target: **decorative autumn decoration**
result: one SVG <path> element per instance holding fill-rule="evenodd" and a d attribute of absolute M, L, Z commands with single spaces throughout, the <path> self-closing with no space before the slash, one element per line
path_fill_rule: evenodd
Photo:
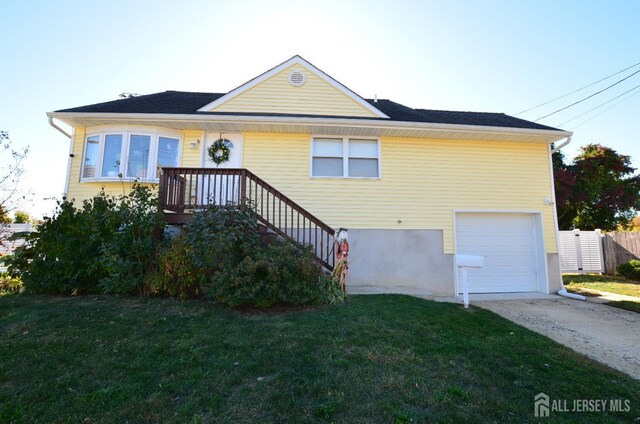
<path fill-rule="evenodd" d="M 230 150 L 227 144 L 228 140 L 220 138 L 211 145 L 207 150 L 208 154 L 212 161 L 218 165 L 229 160 L 230 154 Z"/>
<path fill-rule="evenodd" d="M 332 274 L 333 277 L 337 279 L 342 290 L 346 293 L 346 280 L 348 273 L 348 255 L 349 251 L 348 236 L 348 230 L 344 228 L 339 228 L 335 238 L 335 252 L 336 260 Z"/>

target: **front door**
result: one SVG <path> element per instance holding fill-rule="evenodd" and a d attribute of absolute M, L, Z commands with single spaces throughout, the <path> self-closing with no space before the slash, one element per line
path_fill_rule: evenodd
<path fill-rule="evenodd" d="M 205 168 L 242 168 L 243 150 L 243 138 L 241 133 L 206 133 L 203 163 Z M 230 151 L 229 160 L 218 165 L 209 156 L 208 149 L 215 141 L 222 139 L 229 149 Z"/>
<path fill-rule="evenodd" d="M 234 168 L 241 168 L 243 157 L 243 138 L 241 133 L 207 133 L 205 139 L 203 155 L 203 163 L 205 168 L 215 168 L 219 169 Z M 208 199 L 204 204 L 225 206 L 231 204 L 238 204 L 239 198 L 239 176 L 212 175 L 207 177 L 202 182 L 201 187 L 206 190 Z M 208 150 L 210 146 L 222 138 L 224 143 L 229 149 L 229 160 L 218 164 L 213 161 L 209 155 Z"/>

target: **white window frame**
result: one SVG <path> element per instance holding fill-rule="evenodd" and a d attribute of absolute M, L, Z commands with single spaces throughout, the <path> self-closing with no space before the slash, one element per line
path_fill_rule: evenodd
<path fill-rule="evenodd" d="M 80 172 L 80 182 L 118 182 L 122 181 L 131 182 L 137 181 L 155 183 L 159 182 L 159 178 L 157 170 L 157 160 L 159 137 L 178 139 L 178 155 L 177 160 L 178 166 L 182 163 L 183 139 L 182 132 L 163 129 L 157 129 L 145 127 L 140 128 L 136 127 L 127 128 L 117 127 L 103 127 L 88 129 L 84 136 Z M 150 136 L 150 142 L 148 170 L 149 177 L 145 178 L 127 177 L 126 175 L 129 163 L 130 141 L 131 135 Z M 118 172 L 122 177 L 117 176 L 113 177 L 106 176 L 102 177 L 102 167 L 104 159 L 105 140 L 107 135 L 122 135 L 123 138 L 120 155 L 120 164 Z M 96 177 L 83 177 L 84 173 L 85 160 L 87 147 L 87 138 L 98 136 L 98 156 L 96 166 Z"/>
<path fill-rule="evenodd" d="M 381 154 L 381 143 L 379 138 L 371 137 L 352 137 L 344 136 L 322 135 L 312 135 L 310 142 L 309 163 L 309 177 L 315 179 L 353 179 L 374 180 L 378 180 L 382 179 Z M 343 176 L 313 176 L 313 161 L 314 157 L 313 150 L 314 139 L 327 139 L 342 140 Z M 377 146 L 378 177 L 355 177 L 349 176 L 348 161 L 349 163 L 349 140 L 359 141 L 376 141 Z M 353 157 L 357 159 L 361 157 Z"/>

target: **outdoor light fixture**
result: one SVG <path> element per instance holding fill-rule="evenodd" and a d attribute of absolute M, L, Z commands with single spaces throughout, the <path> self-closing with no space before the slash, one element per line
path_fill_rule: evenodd
<path fill-rule="evenodd" d="M 200 140 L 199 139 L 195 139 L 190 141 L 190 146 L 192 149 L 196 149 L 199 145 L 200 144 Z"/>

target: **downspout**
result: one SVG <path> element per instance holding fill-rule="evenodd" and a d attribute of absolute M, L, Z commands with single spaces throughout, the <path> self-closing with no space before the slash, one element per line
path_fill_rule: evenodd
<path fill-rule="evenodd" d="M 552 155 L 570 143 L 572 137 L 568 136 L 565 142 L 552 149 L 549 146 L 549 163 L 551 175 L 551 187 L 553 199 L 553 214 L 556 237 L 557 250 L 559 255 L 560 250 L 559 239 L 559 228 L 557 214 L 557 210 L 555 188 L 555 183 L 554 179 Z M 561 277 L 561 289 L 557 293 L 558 295 L 573 299 L 586 301 L 586 297 L 584 296 L 568 292 Z"/>
<path fill-rule="evenodd" d="M 59 126 L 54 122 L 52 117 L 48 117 L 49 124 L 58 131 L 66 136 L 70 140 L 69 149 L 67 168 L 64 191 L 63 194 L 65 196 L 67 195 L 70 176 L 71 165 L 71 161 L 73 156 L 73 136 L 67 133 L 64 129 Z M 75 135 L 75 127 L 73 131 Z"/>

